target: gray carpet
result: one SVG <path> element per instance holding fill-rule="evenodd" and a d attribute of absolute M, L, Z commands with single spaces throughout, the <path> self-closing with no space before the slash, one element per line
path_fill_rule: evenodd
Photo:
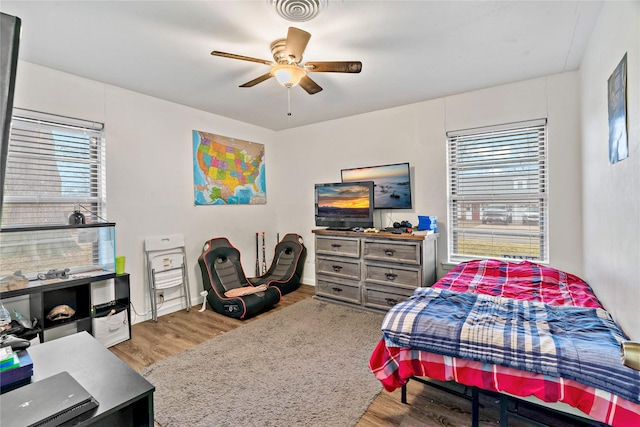
<path fill-rule="evenodd" d="M 382 388 L 368 369 L 369 356 L 381 337 L 380 329 L 383 315 L 311 299 L 306 299 L 274 313 L 256 320 L 151 366 L 141 373 L 157 388 L 154 395 L 155 419 L 162 427 L 209 426 L 354 426 Z"/>

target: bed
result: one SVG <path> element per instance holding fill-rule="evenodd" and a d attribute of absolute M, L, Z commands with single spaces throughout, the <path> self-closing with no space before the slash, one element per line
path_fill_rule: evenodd
<path fill-rule="evenodd" d="M 452 381 L 478 389 L 521 397 L 534 396 L 547 403 L 564 402 L 587 416 L 612 426 L 640 426 L 640 373 L 623 365 L 620 359 L 620 344 L 628 339 L 599 301 L 588 284 L 577 276 L 527 261 L 505 262 L 498 260 L 476 260 L 459 264 L 430 288 L 418 288 L 410 298 L 389 310 L 382 324 L 383 336 L 370 357 L 370 370 L 388 392 L 403 387 L 412 378 L 428 378 L 440 381 Z M 472 423 L 477 426 L 477 407 L 474 407 Z"/>

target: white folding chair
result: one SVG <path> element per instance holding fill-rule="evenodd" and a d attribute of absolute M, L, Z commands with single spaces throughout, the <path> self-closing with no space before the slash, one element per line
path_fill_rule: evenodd
<path fill-rule="evenodd" d="M 182 286 L 179 296 L 168 299 L 164 299 L 163 302 L 178 299 L 185 298 L 186 311 L 190 310 L 190 295 L 187 271 L 187 263 L 185 245 L 183 236 L 179 234 L 173 235 L 161 236 L 147 238 L 144 243 L 145 259 L 147 267 L 148 280 L 152 315 L 152 320 L 157 321 L 157 300 L 158 292 Z"/>

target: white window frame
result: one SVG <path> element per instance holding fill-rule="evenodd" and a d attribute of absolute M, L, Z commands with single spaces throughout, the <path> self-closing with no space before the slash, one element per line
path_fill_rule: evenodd
<path fill-rule="evenodd" d="M 509 260 L 529 259 L 542 263 L 549 263 L 548 204 L 547 119 L 538 119 L 529 121 L 447 132 L 448 234 L 448 263 L 455 263 L 472 259 L 495 258 Z M 508 206 L 513 215 L 509 215 L 509 220 L 524 225 L 524 211 L 529 207 L 535 207 L 539 216 L 538 227 L 526 227 L 512 226 L 510 222 L 502 226 L 482 223 L 482 210 L 491 204 Z M 518 249 L 505 254 L 504 246 L 510 244 Z M 482 241 L 484 249 L 476 249 L 476 245 L 469 243 Z M 474 207 L 475 216 L 469 214 L 469 205 Z M 530 252 L 525 254 L 527 242 Z"/>

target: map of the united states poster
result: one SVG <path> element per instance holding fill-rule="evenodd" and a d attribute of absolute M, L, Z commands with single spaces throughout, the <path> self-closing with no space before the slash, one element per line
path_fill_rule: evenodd
<path fill-rule="evenodd" d="M 194 189 L 195 205 L 228 204 L 266 204 L 266 191 L 264 157 L 264 145 L 252 142 L 194 130 L 193 135 L 194 161 Z"/>

